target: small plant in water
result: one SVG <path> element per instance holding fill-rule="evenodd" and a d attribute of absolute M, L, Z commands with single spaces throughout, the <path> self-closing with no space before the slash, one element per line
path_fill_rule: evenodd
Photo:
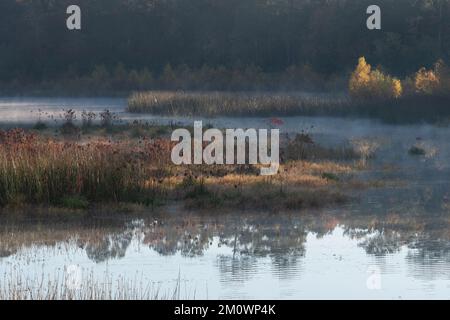
<path fill-rule="evenodd" d="M 117 115 L 111 112 L 110 110 L 106 109 L 104 111 L 100 113 L 100 116 L 101 126 L 105 128 L 110 128 L 113 126 L 114 120 L 115 122 L 118 118 Z"/>
<path fill-rule="evenodd" d="M 33 127 L 34 130 L 43 130 L 47 129 L 47 125 L 42 121 L 42 113 L 43 113 L 41 109 L 38 109 L 38 120 L 34 126 Z"/>
<path fill-rule="evenodd" d="M 64 122 L 61 128 L 61 133 L 66 134 L 73 134 L 78 132 L 78 129 L 75 124 L 76 116 L 76 111 L 72 109 L 69 109 L 64 111 L 63 118 L 64 118 Z"/>
<path fill-rule="evenodd" d="M 90 111 L 83 110 L 81 115 L 82 119 L 82 127 L 86 129 L 87 128 L 91 128 L 93 125 L 93 123 L 97 116 L 94 112 Z"/>
<path fill-rule="evenodd" d="M 374 154 L 379 147 L 379 142 L 367 139 L 353 139 L 351 142 L 356 151 L 358 152 L 361 158 L 360 161 L 362 166 L 365 167 L 368 159 L 374 156 Z"/>

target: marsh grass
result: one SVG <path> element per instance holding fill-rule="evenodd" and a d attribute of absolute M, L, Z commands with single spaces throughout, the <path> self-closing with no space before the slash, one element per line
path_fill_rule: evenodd
<path fill-rule="evenodd" d="M 310 116 L 330 116 L 376 118 L 388 123 L 415 123 L 419 122 L 442 123 L 442 119 L 450 117 L 450 99 L 448 95 L 429 95 L 407 96 L 396 99 L 387 98 L 371 99 L 359 99 L 340 94 L 329 95 L 323 94 L 308 94 L 292 92 L 197 92 L 175 91 L 148 91 L 144 92 L 135 92 L 129 97 L 127 111 L 135 113 L 145 113 L 175 116 L 202 116 L 206 117 L 227 116 L 293 116 L 297 115 Z"/>
<path fill-rule="evenodd" d="M 184 189 L 188 191 L 184 206 L 190 209 L 211 209 L 223 207 L 244 210 L 259 209 L 273 211 L 286 209 L 291 210 L 339 205 L 352 199 L 345 192 L 350 188 L 345 177 L 351 174 L 353 168 L 349 165 L 326 162 L 315 163 L 304 161 L 288 161 L 280 167 L 280 174 L 270 177 L 266 177 L 255 174 L 250 169 L 245 173 L 235 173 L 231 171 L 224 175 L 216 175 L 210 172 L 196 172 L 196 177 L 184 177 L 182 185 Z M 335 179 L 330 179 L 331 174 Z"/>
<path fill-rule="evenodd" d="M 30 205 L 54 206 L 81 211 L 94 211 L 103 204 L 136 204 L 153 209 L 171 202 L 180 202 L 189 208 L 211 208 L 228 207 L 233 208 L 292 209 L 340 204 L 347 198 L 344 194 L 350 185 L 346 177 L 357 168 L 353 164 L 361 157 L 360 153 L 348 147 L 326 148 L 320 146 L 303 134 L 281 144 L 281 165 L 279 174 L 272 177 L 260 176 L 260 165 L 208 165 L 176 166 L 171 163 L 170 156 L 173 143 L 167 137 L 149 138 L 147 134 L 165 135 L 167 128 L 162 127 L 152 128 L 134 124 L 117 137 L 100 136 L 69 139 L 65 136 L 56 137 L 19 130 L 0 131 L 0 207 L 12 208 Z M 142 135 L 133 134 L 133 127 L 143 130 Z"/>
<path fill-rule="evenodd" d="M 329 160 L 346 161 L 358 159 L 361 155 L 360 151 L 352 145 L 343 144 L 339 146 L 331 147 L 325 147 L 315 143 L 309 134 L 304 133 L 300 133 L 291 138 L 286 141 L 286 145 L 281 155 L 284 160 L 305 160 L 312 161 Z"/>
<path fill-rule="evenodd" d="M 147 180 L 150 176 L 148 172 L 151 167 L 148 163 L 156 165 L 162 160 L 160 154 L 171 154 L 160 150 L 165 148 L 169 150 L 169 146 L 159 141 L 135 143 L 127 142 L 104 142 L 100 141 L 88 143 L 64 142 L 49 140 L 41 140 L 36 135 L 27 133 L 18 129 L 6 132 L 0 132 L 0 206 L 24 202 L 28 203 L 67 204 L 78 207 L 86 201 L 138 201 L 156 195 L 158 186 Z"/>
<path fill-rule="evenodd" d="M 347 98 L 340 96 L 331 97 L 322 95 L 308 95 L 284 93 L 259 93 L 239 92 L 235 93 L 227 92 L 208 92 L 158 91 L 132 93 L 128 101 L 127 111 L 137 113 L 146 113 L 170 115 L 189 115 L 213 117 L 214 116 L 225 116 L 229 115 L 238 116 L 266 116 L 275 114 L 278 115 L 290 115 L 303 113 L 307 114 L 320 110 L 325 114 L 341 108 L 345 108 L 350 102 Z"/>

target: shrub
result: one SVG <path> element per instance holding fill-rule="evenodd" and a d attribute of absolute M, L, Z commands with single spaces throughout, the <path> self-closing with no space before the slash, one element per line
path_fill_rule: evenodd
<path fill-rule="evenodd" d="M 435 63 L 434 68 L 434 72 L 437 77 L 438 77 L 439 81 L 439 85 L 436 89 L 436 94 L 443 95 L 447 96 L 450 95 L 450 68 L 441 60 L 439 60 Z"/>
<path fill-rule="evenodd" d="M 63 114 L 64 122 L 61 128 L 61 133 L 69 135 L 74 134 L 78 132 L 78 129 L 75 124 L 76 116 L 76 111 L 72 109 L 67 109 L 69 110 L 64 111 L 64 116 Z"/>
<path fill-rule="evenodd" d="M 370 81 L 371 66 L 367 63 L 364 57 L 359 57 L 358 64 L 355 70 L 352 74 L 350 78 L 349 85 L 349 91 L 351 95 L 358 97 L 363 97 L 367 95 L 367 93 Z"/>
<path fill-rule="evenodd" d="M 392 88 L 392 94 L 394 98 L 398 98 L 402 96 L 403 93 L 403 89 L 401 81 L 398 79 L 393 79 Z"/>
<path fill-rule="evenodd" d="M 435 93 L 438 89 L 440 85 L 440 81 L 434 70 L 426 70 L 425 68 L 421 68 L 415 75 L 415 79 L 414 81 L 415 85 L 415 89 L 417 93 L 427 94 L 431 94 Z"/>
<path fill-rule="evenodd" d="M 364 57 L 361 57 L 355 70 L 350 77 L 349 86 L 349 92 L 353 97 L 361 99 L 386 99 L 399 98 L 402 94 L 403 91 L 401 81 L 397 79 L 385 74 L 380 69 L 372 70 L 371 66 L 366 61 Z"/>
<path fill-rule="evenodd" d="M 91 111 L 89 112 L 85 110 L 83 110 L 82 115 L 82 127 L 85 128 L 90 128 L 94 125 L 93 124 L 94 119 L 95 121 L 96 115 L 95 113 Z"/>
<path fill-rule="evenodd" d="M 415 94 L 430 95 L 435 95 L 446 96 L 450 95 L 450 68 L 441 60 L 439 60 L 434 64 L 433 69 L 428 70 L 425 68 L 421 68 L 414 76 L 412 80 L 414 86 L 409 91 Z"/>
<path fill-rule="evenodd" d="M 100 118 L 100 122 L 102 127 L 106 128 L 110 128 L 112 127 L 115 120 L 117 120 L 117 115 L 111 112 L 110 110 L 106 109 L 104 111 L 99 114 Z"/>

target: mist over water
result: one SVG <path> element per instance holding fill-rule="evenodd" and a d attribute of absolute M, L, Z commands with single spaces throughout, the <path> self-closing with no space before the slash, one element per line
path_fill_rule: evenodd
<path fill-rule="evenodd" d="M 90 219 L 59 221 L 22 217 L 20 221 L 6 217 L 0 217 L 0 289 L 13 277 L 30 285 L 63 279 L 66 266 L 80 266 L 84 277 L 113 283 L 124 278 L 134 283 L 155 285 L 163 292 L 171 292 L 178 282 L 182 289 L 179 298 L 308 298 L 385 298 L 389 299 L 416 298 L 450 298 L 450 128 L 427 125 L 393 125 L 365 119 L 310 117 L 282 118 L 281 134 L 307 131 L 316 143 L 332 146 L 347 145 L 363 139 L 376 144 L 375 158 L 369 159 L 369 169 L 355 173 L 362 181 L 383 181 L 379 187 L 355 191 L 353 202 L 336 208 L 290 212 L 189 212 L 177 207 L 168 208 L 158 213 L 150 212 L 144 217 L 94 217 Z M 33 124 L 39 119 L 36 110 L 40 109 L 48 116 L 56 118 L 63 109 L 87 110 L 101 112 L 106 108 L 116 113 L 124 121 L 142 120 L 162 123 L 181 122 L 191 126 L 196 119 L 161 117 L 125 113 L 125 99 L 11 99 L 1 98 L 0 103 L 0 122 L 3 127 L 26 123 Z M 217 118 L 202 120 L 217 127 L 228 128 L 269 128 L 270 124 L 266 118 Z M 409 151 L 414 144 L 426 151 L 422 156 L 412 155 Z"/>

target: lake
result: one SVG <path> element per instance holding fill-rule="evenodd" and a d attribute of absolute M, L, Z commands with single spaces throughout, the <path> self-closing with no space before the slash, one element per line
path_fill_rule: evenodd
<path fill-rule="evenodd" d="M 366 119 L 303 117 L 282 118 L 281 132 L 290 134 L 307 130 L 317 143 L 328 145 L 348 144 L 359 139 L 370 140 L 377 145 L 375 157 L 369 160 L 370 169 L 357 173 L 361 179 L 370 179 L 385 182 L 380 187 L 354 192 L 354 202 L 334 208 L 293 212 L 203 212 L 187 211 L 175 205 L 140 216 L 121 215 L 112 217 L 94 216 L 87 218 L 38 218 L 28 215 L 12 218 L 6 214 L 0 218 L 0 296 L 5 296 L 8 286 L 15 285 L 21 296 L 38 296 L 53 286 L 69 286 L 74 294 L 90 284 L 107 287 L 113 295 L 124 288 L 134 293 L 132 297 L 148 297 L 148 291 L 155 298 L 263 299 L 366 298 L 375 299 L 450 298 L 450 128 L 424 124 L 412 125 L 391 125 Z M 35 123 L 39 118 L 38 109 L 48 122 L 58 119 L 63 109 L 87 110 L 99 112 L 106 108 L 116 113 L 123 121 L 180 122 L 192 124 L 194 119 L 162 117 L 125 113 L 125 99 L 0 98 L 0 126 L 7 127 Z M 263 118 L 219 118 L 202 120 L 215 126 L 226 128 L 268 127 L 268 120 Z M 427 153 L 422 156 L 412 155 L 408 152 L 413 145 L 420 145 Z"/>

